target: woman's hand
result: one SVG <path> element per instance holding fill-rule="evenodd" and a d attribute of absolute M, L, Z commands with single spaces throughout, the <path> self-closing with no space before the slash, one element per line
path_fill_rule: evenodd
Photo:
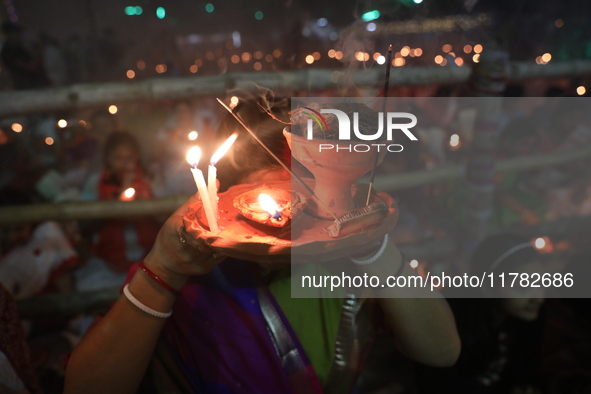
<path fill-rule="evenodd" d="M 65 394 L 100 394 L 104 393 L 123 394 L 136 393 L 146 371 L 162 329 L 166 320 L 149 314 L 136 306 L 123 294 L 103 319 L 87 332 L 72 354 L 66 369 Z M 189 205 L 197 201 L 197 196 L 193 196 L 168 219 L 160 230 L 153 248 L 144 261 L 147 267 L 175 289 L 180 290 L 190 275 L 197 275 L 206 273 L 225 258 L 193 238 L 182 229 L 183 218 L 188 210 Z M 142 270 L 138 268 L 128 287 L 129 292 L 140 302 L 154 310 L 165 313 L 172 310 L 176 299 L 175 295 L 160 285 Z"/>
<path fill-rule="evenodd" d="M 189 276 L 206 274 L 217 265 L 224 260 L 226 256 L 216 252 L 207 245 L 204 241 L 196 239 L 184 230 L 183 218 L 188 211 L 190 205 L 198 201 L 198 194 L 195 194 L 180 207 L 163 225 L 156 239 L 154 246 L 144 261 L 147 267 L 153 271 L 174 288 L 178 290 L 183 286 Z"/>

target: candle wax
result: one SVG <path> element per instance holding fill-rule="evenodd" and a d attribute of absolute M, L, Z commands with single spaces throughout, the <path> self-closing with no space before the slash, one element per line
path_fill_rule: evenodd
<path fill-rule="evenodd" d="M 207 188 L 205 182 L 202 171 L 197 168 L 191 168 L 191 170 L 201 198 L 210 230 L 214 234 L 219 233 L 219 229 L 216 216 L 213 210 L 211 202 Z"/>
<path fill-rule="evenodd" d="M 211 163 L 208 168 L 208 182 L 207 186 L 212 208 L 214 213 L 215 213 L 216 219 L 219 219 L 218 199 L 217 192 L 218 191 L 217 186 L 216 177 L 217 179 L 217 171 L 216 167 Z"/>

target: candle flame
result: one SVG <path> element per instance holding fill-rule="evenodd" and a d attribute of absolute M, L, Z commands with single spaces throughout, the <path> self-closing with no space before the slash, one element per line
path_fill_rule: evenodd
<path fill-rule="evenodd" d="M 261 205 L 262 209 L 268 213 L 272 216 L 276 215 L 279 209 L 279 207 L 277 203 L 273 200 L 273 198 L 266 194 L 262 193 L 258 197 L 259 204 Z"/>
<path fill-rule="evenodd" d="M 125 190 L 124 193 L 123 193 L 126 198 L 131 199 L 135 194 L 135 189 L 133 188 L 129 188 Z"/>
<path fill-rule="evenodd" d="M 214 165 L 224 156 L 235 141 L 237 139 L 238 135 L 237 133 L 234 133 L 224 142 L 212 156 L 210 162 L 213 166 Z"/>
<path fill-rule="evenodd" d="M 197 146 L 192 146 L 194 147 L 190 148 L 186 156 L 186 159 L 189 164 L 193 167 L 197 167 L 198 164 L 200 159 L 201 153 L 201 149 Z"/>

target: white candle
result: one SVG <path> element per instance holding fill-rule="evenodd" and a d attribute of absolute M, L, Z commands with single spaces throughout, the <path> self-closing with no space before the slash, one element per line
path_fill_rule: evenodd
<path fill-rule="evenodd" d="M 191 171 L 199 193 L 203 205 L 210 230 L 214 234 L 219 233 L 219 229 L 217 219 L 213 209 L 202 171 L 197 168 L 201 152 L 199 147 L 196 146 L 191 148 L 187 154 L 187 160 L 191 165 Z"/>
<path fill-rule="evenodd" d="M 218 190 L 217 185 L 217 170 L 215 165 L 223 156 L 229 149 L 235 141 L 238 135 L 234 133 L 224 142 L 212 156 L 210 162 L 208 169 L 208 188 L 209 196 L 211 203 L 213 211 L 215 212 L 216 218 L 219 218 L 218 198 L 217 194 Z"/>
<path fill-rule="evenodd" d="M 210 200 L 211 202 L 212 208 L 217 218 L 219 219 L 218 197 L 217 194 L 218 191 L 216 179 L 217 177 L 217 170 L 214 164 L 210 164 L 208 167 L 208 182 L 207 186 Z"/>

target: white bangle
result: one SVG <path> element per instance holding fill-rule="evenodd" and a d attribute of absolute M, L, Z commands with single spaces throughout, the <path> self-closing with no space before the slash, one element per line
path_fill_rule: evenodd
<path fill-rule="evenodd" d="M 361 260 L 350 257 L 350 260 L 354 263 L 360 265 L 366 265 L 371 264 L 377 260 L 384 253 L 388 240 L 388 234 L 385 234 L 379 249 L 375 254 L 367 259 L 363 260 Z"/>
<path fill-rule="evenodd" d="M 142 303 L 132 295 L 128 288 L 130 284 L 128 284 L 123 288 L 123 292 L 128 299 L 133 304 L 138 308 L 144 312 L 153 316 L 160 318 L 169 318 L 172 314 L 172 309 L 170 312 L 166 313 L 159 312 L 149 307 Z"/>

